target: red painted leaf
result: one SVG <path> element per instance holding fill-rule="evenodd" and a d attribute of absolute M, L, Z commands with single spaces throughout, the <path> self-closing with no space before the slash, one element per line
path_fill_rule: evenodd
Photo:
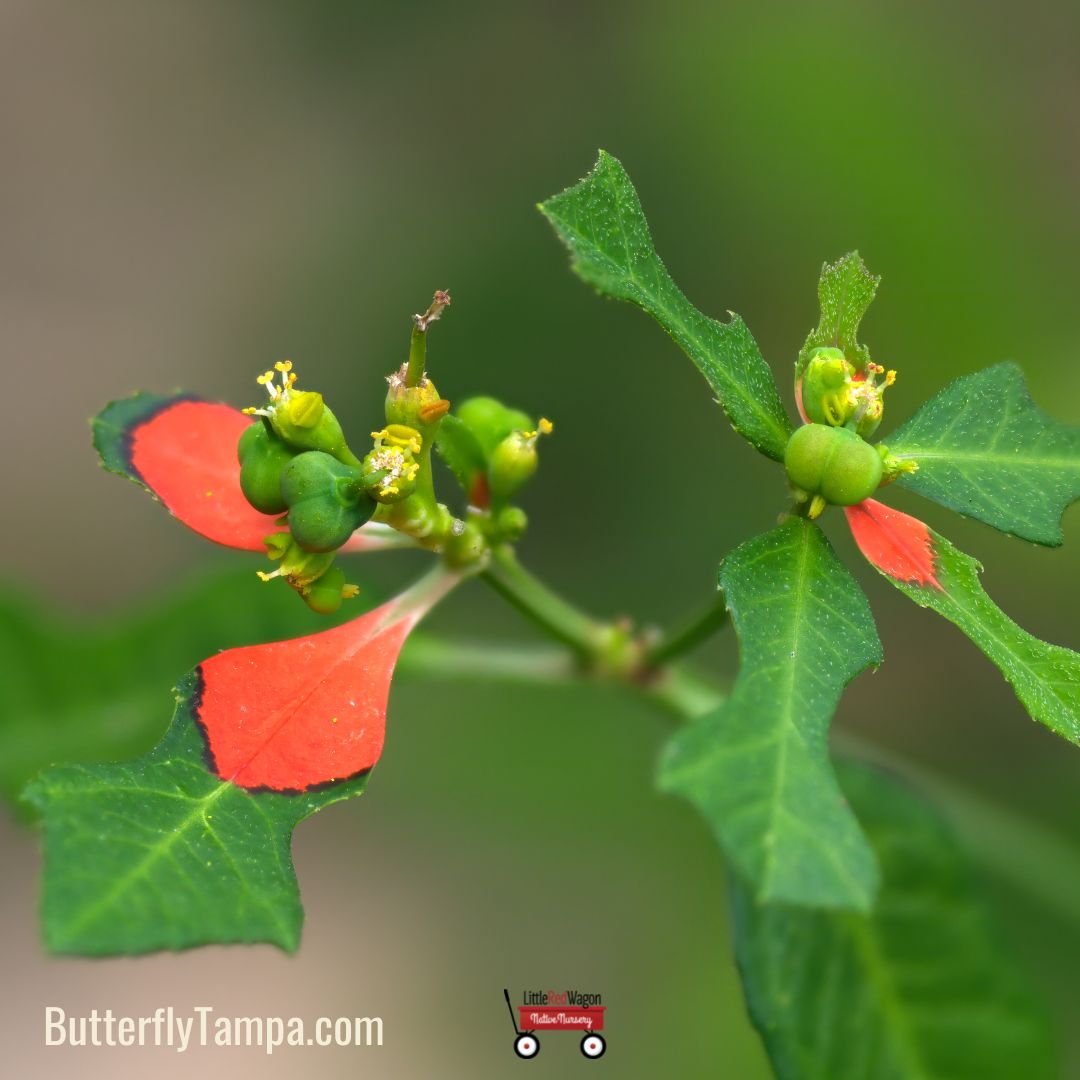
<path fill-rule="evenodd" d="M 182 396 L 164 397 L 142 394 L 110 405 L 95 422 L 95 444 L 107 469 L 136 481 L 161 500 L 176 518 L 199 534 L 221 545 L 252 551 L 264 552 L 263 538 L 282 529 L 275 516 L 261 514 L 249 505 L 239 486 L 240 469 L 236 451 L 240 435 L 252 420 L 233 407 Z M 412 542 L 387 527 L 371 524 L 348 540 L 343 551 L 356 552 L 403 546 Z"/>
<path fill-rule="evenodd" d="M 371 768 L 381 755 L 391 678 L 401 646 L 416 623 L 458 579 L 440 569 L 409 592 L 337 628 L 300 638 L 225 651 L 200 665 L 201 694 L 194 713 L 206 735 L 216 774 L 243 787 L 297 791 L 353 776 Z"/>
<path fill-rule="evenodd" d="M 237 442 L 251 419 L 232 407 L 223 404 L 181 399 L 150 415 L 130 431 L 130 457 L 132 468 L 146 485 L 182 523 L 212 541 L 235 548 L 263 551 L 263 537 L 281 530 L 274 516 L 264 515 L 250 506 L 240 488 Z"/>
<path fill-rule="evenodd" d="M 847 519 L 856 543 L 863 555 L 882 572 L 898 580 L 941 589 L 934 570 L 935 551 L 929 529 L 922 521 L 868 498 L 859 504 L 845 508 Z"/>

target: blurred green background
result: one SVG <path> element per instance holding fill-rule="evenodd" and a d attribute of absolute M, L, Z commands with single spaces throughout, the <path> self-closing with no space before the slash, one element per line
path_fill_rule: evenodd
<path fill-rule="evenodd" d="M 382 377 L 404 358 L 410 317 L 437 287 L 452 290 L 455 306 L 432 335 L 429 367 L 446 397 L 492 392 L 557 422 L 526 504 L 534 525 L 522 548 L 528 563 L 594 612 L 664 624 L 701 600 L 725 551 L 773 523 L 786 502 L 782 473 L 734 436 L 691 363 L 639 312 L 591 296 L 533 205 L 583 175 L 601 145 L 621 159 L 638 185 L 660 252 L 691 299 L 709 313 L 737 310 L 752 328 L 790 403 L 789 368 L 815 313 L 819 264 L 857 246 L 884 283 L 862 333 L 879 361 L 899 369 L 883 433 L 954 376 L 1010 357 L 1024 364 L 1036 400 L 1057 417 L 1080 423 L 1076 285 L 1080 13 L 1071 3 L 513 4 L 46 2 L 0 3 L 0 130 L 4 152 L 0 308 L 5 344 L 5 575 L 46 603 L 95 619 L 196 579 L 209 565 L 258 563 L 210 550 L 129 485 L 97 470 L 85 421 L 113 396 L 183 387 L 244 406 L 256 398 L 255 373 L 287 356 L 358 433 L 378 422 Z M 273 1076 L 504 1077 L 515 1067 L 501 987 L 600 990 L 609 1008 L 609 1054 L 585 1063 L 572 1036 L 549 1036 L 533 1073 L 758 1078 L 769 1071 L 742 1004 L 727 939 L 723 871 L 705 826 L 686 805 L 653 794 L 650 774 L 669 721 L 608 691 L 440 686 L 402 677 L 392 695 L 387 752 L 365 796 L 300 827 L 294 846 L 309 919 L 299 956 L 236 948 L 104 963 L 43 958 L 35 937 L 36 836 L 8 821 L 1 823 L 5 1057 L 14 1075 L 232 1075 L 240 1067 Z M 864 583 L 879 619 L 888 662 L 847 694 L 836 722 L 1079 840 L 1077 752 L 1029 721 L 995 670 L 947 623 L 914 607 L 860 565 L 838 519 L 825 527 Z M 384 1049 L 295 1051 L 266 1060 L 256 1051 L 46 1051 L 40 1042 L 43 1005 L 133 1013 L 210 1003 L 221 1014 L 383 1015 Z M 985 563 L 987 591 L 1025 627 L 1054 641 L 1080 647 L 1080 510 L 1067 513 L 1065 550 L 1036 550 L 897 491 L 889 501 L 919 514 Z M 994 885 L 1003 931 L 1066 1028 L 1080 1007 L 1078 920 L 1046 915 L 1007 886 Z M 531 639 L 531 631 L 476 584 L 438 610 L 430 625 L 457 636 Z M 364 560 L 361 575 L 386 591 L 418 572 L 423 557 L 401 553 Z M 722 675 L 736 663 L 730 634 L 700 656 Z M 164 680 L 155 706 L 164 729 L 172 703 Z M 1080 1076 L 1080 1036 L 1072 1024 L 1070 1063 Z"/>

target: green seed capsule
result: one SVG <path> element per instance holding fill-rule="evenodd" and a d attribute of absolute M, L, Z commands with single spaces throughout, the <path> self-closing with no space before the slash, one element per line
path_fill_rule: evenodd
<path fill-rule="evenodd" d="M 238 455 L 240 462 L 240 486 L 247 501 L 257 510 L 266 514 L 280 514 L 287 509 L 281 494 L 281 473 L 293 458 L 295 453 L 260 420 L 250 425 L 241 436 L 238 446 Z"/>
<path fill-rule="evenodd" d="M 342 546 L 356 529 L 370 519 L 377 505 L 363 490 L 360 484 L 362 470 L 343 464 L 326 452 L 310 451 L 296 456 L 283 471 L 281 479 L 281 494 L 288 508 L 289 529 L 297 544 L 307 552 L 332 552 Z"/>
<path fill-rule="evenodd" d="M 787 444 L 784 461 L 788 477 L 794 487 L 811 496 L 819 495 L 828 503 L 844 506 L 853 505 L 869 497 L 878 487 L 882 478 L 882 460 L 877 450 L 851 430 L 818 424 L 808 424 L 796 430 Z"/>

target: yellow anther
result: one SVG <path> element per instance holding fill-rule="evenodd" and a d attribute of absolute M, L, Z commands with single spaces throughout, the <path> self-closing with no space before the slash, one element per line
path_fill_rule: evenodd
<path fill-rule="evenodd" d="M 248 407 L 241 410 L 243 414 L 248 415 L 255 415 L 258 410 L 254 407 Z"/>
<path fill-rule="evenodd" d="M 414 429 L 405 425 L 397 424 L 392 424 L 379 431 L 371 431 L 371 436 L 376 445 L 376 449 L 383 450 L 383 441 L 389 441 L 391 449 L 406 449 L 414 454 L 420 454 L 422 447 L 422 442 L 419 433 Z"/>
<path fill-rule="evenodd" d="M 538 439 L 539 435 L 549 435 L 553 430 L 553 425 L 551 421 L 546 418 L 540 418 L 537 429 L 530 431 L 522 431 L 518 433 L 524 441 L 532 442 Z"/>
<path fill-rule="evenodd" d="M 278 372 L 287 373 L 292 371 L 293 363 L 290 359 L 283 361 L 275 362 L 275 368 Z"/>
<path fill-rule="evenodd" d="M 896 380 L 897 374 L 896 370 L 890 370 L 886 373 L 885 384 L 886 387 L 892 386 Z"/>
<path fill-rule="evenodd" d="M 257 575 L 264 583 L 270 581 L 279 576 L 280 576 L 281 570 L 277 570 L 273 572 L 256 571 Z"/>
<path fill-rule="evenodd" d="M 257 377 L 256 382 L 260 385 L 267 385 L 273 378 L 273 371 L 268 371 Z"/>
<path fill-rule="evenodd" d="M 354 598 L 359 594 L 360 590 L 358 586 L 354 584 L 347 584 L 342 587 L 341 594 L 343 599 L 349 599 Z"/>

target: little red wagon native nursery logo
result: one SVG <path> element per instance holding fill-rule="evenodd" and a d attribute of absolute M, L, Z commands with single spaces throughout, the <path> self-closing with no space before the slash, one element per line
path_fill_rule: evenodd
<path fill-rule="evenodd" d="M 581 1033 L 579 1049 L 586 1058 L 595 1059 L 602 1057 L 606 1050 L 606 1040 L 599 1032 L 603 1029 L 605 1012 L 601 994 L 584 992 L 577 990 L 527 990 L 522 993 L 520 1002 L 516 1007 L 512 1004 L 509 990 L 504 989 L 504 996 L 515 1032 L 514 1051 L 519 1058 L 528 1059 L 536 1057 L 541 1049 L 538 1031 L 568 1031 Z"/>

